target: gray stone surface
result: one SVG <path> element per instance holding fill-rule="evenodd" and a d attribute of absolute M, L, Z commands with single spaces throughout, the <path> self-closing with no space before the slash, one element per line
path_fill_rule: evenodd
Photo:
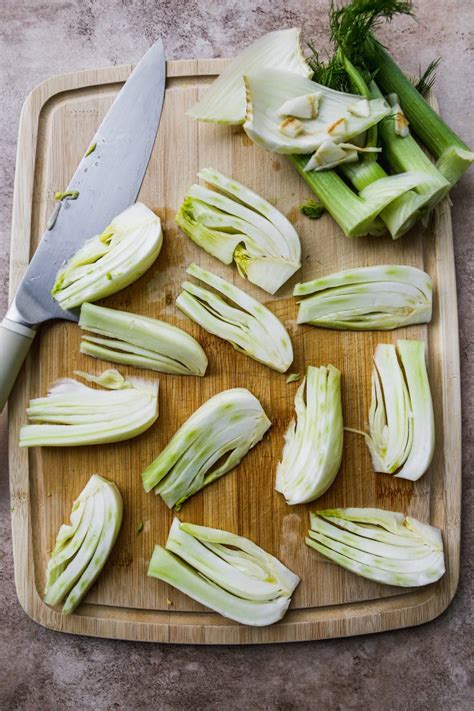
<path fill-rule="evenodd" d="M 0 423 L 0 533 L 1 569 L 0 708 L 5 709 L 311 709 L 392 709 L 464 711 L 472 707 L 472 592 L 472 450 L 472 365 L 471 336 L 473 328 L 471 206 L 473 195 L 473 169 L 452 192 L 459 303 L 464 409 L 464 478 L 461 582 L 456 598 L 444 616 L 422 627 L 372 636 L 315 643 L 249 648 L 200 648 L 128 643 L 66 636 L 43 629 L 28 619 L 18 604 L 14 588 L 9 509 L 5 417 Z M 264 31 L 296 24 L 321 47 L 327 46 L 327 0 L 266 0 L 255 4 L 247 0 L 181 0 L 161 2 L 157 0 L 0 0 L 1 131 L 0 250 L 0 315 L 7 306 L 9 236 L 18 120 L 23 99 L 34 85 L 53 74 L 138 60 L 156 36 L 163 35 L 168 58 L 199 56 L 231 56 Z M 398 21 L 381 35 L 394 48 L 405 69 L 413 74 L 435 56 L 443 57 L 436 88 L 443 112 L 468 143 L 473 144 L 473 83 L 469 31 L 473 26 L 473 4 L 468 0 L 418 0 L 418 22 Z"/>

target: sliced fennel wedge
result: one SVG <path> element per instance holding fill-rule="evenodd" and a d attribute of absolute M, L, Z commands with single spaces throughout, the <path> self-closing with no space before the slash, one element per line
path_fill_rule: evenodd
<path fill-rule="evenodd" d="M 189 112 L 190 116 L 197 120 L 225 124 L 244 124 L 246 109 L 245 88 L 242 76 L 255 67 L 280 67 L 305 77 L 311 77 L 312 73 L 303 56 L 300 45 L 300 31 L 297 27 L 271 32 L 259 38 L 238 55 L 206 91 L 204 95 L 192 108 Z"/>
<path fill-rule="evenodd" d="M 291 422 L 285 434 L 285 444 L 276 475 L 276 490 L 283 494 L 288 504 L 297 504 L 312 501 L 321 496 L 332 484 L 341 466 L 343 442 L 343 426 L 341 396 L 341 372 L 333 366 L 319 367 L 308 366 L 307 374 L 297 391 L 295 398 L 295 409 L 296 419 Z"/>
<path fill-rule="evenodd" d="M 246 389 L 237 388 L 224 391 L 212 397 L 193 413 L 174 435 L 168 444 L 142 474 L 143 488 L 148 492 L 154 489 L 163 499 L 169 508 L 175 507 L 179 509 L 182 503 L 195 493 L 235 467 L 253 446 L 257 444 L 271 425 L 258 399 Z"/>
<path fill-rule="evenodd" d="M 123 509 L 122 498 L 116 484 L 96 474 L 90 478 L 88 483 L 74 503 L 70 518 L 70 524 L 63 524 L 59 530 L 54 548 L 47 566 L 46 576 L 45 601 L 48 605 L 55 606 L 63 602 L 62 614 L 71 614 L 91 587 L 102 570 L 113 547 L 121 526 Z"/>
<path fill-rule="evenodd" d="M 79 325 L 83 330 L 99 335 L 99 337 L 84 334 L 80 346 L 80 352 L 104 360 L 172 374 L 204 376 L 208 363 L 206 355 L 197 341 L 181 329 L 165 322 L 139 315 L 86 303 L 81 306 Z"/>
<path fill-rule="evenodd" d="M 199 185 L 192 185 L 176 216 L 176 222 L 193 241 L 225 264 L 231 264 L 234 259 L 240 275 L 273 295 L 301 266 L 301 247 L 298 235 L 288 219 L 267 201 L 245 186 L 210 168 L 199 171 L 199 177 L 220 191 L 215 191 Z"/>
<path fill-rule="evenodd" d="M 442 538 L 439 529 L 399 513 L 378 509 L 348 508 L 321 511 L 311 514 L 311 527 L 305 540 L 306 544 L 315 549 L 323 555 L 351 572 L 377 582 L 402 587 L 423 586 L 437 581 L 444 575 L 445 567 Z"/>
<path fill-rule="evenodd" d="M 283 618 L 291 600 L 291 596 L 299 582 L 299 577 L 286 568 L 280 561 L 246 538 L 222 530 L 180 522 L 176 517 L 172 524 L 165 548 L 156 546 L 149 564 L 148 575 L 163 580 L 192 598 L 222 615 L 243 624 L 255 626 L 264 626 L 272 624 Z"/>
<path fill-rule="evenodd" d="M 246 90 L 247 110 L 246 119 L 243 127 L 248 136 L 256 143 L 269 151 L 282 154 L 308 154 L 314 152 L 329 139 L 336 143 L 345 142 L 376 124 L 390 112 L 390 108 L 384 99 L 373 99 L 368 102 L 369 117 L 357 116 L 348 110 L 361 96 L 340 92 L 316 83 L 305 77 L 282 69 L 254 69 L 244 76 Z M 302 120 L 304 130 L 293 137 L 282 133 L 280 129 L 281 119 L 278 112 L 286 100 L 317 91 L 321 95 L 317 118 Z"/>
<path fill-rule="evenodd" d="M 178 308 L 209 332 L 229 342 L 238 351 L 280 372 L 286 372 L 293 360 L 293 351 L 291 341 L 287 331 L 277 317 L 266 307 L 243 291 L 221 278 L 192 264 L 186 271 L 215 290 L 215 292 L 189 282 L 184 282 L 182 286 L 183 290 L 176 300 Z"/>
<path fill-rule="evenodd" d="M 345 330 L 386 330 L 419 323 L 427 323 L 431 320 L 432 310 L 432 281 L 428 274 L 417 268 L 401 265 L 383 265 L 377 266 L 355 268 L 332 274 L 325 277 L 296 285 L 293 294 L 297 296 L 307 297 L 300 301 L 297 323 L 310 323 L 321 327 Z"/>
<path fill-rule="evenodd" d="M 425 346 L 424 342 L 413 340 L 399 340 L 396 345 L 388 344 L 379 344 L 374 354 L 374 368 L 372 374 L 372 398 L 369 413 L 369 431 L 366 438 L 375 471 L 393 474 L 397 477 L 412 480 L 418 480 L 429 467 L 434 452 L 435 436 L 433 405 L 426 367 Z"/>
<path fill-rule="evenodd" d="M 61 379 L 50 390 L 47 396 L 31 400 L 26 412 L 31 424 L 23 425 L 20 430 L 20 447 L 45 446 L 72 446 L 98 444 L 121 441 L 137 436 L 149 428 L 158 417 L 158 383 L 131 377 L 126 381 L 117 371 L 109 370 L 98 377 L 85 375 L 87 379 L 98 383 L 109 389 L 93 389 L 73 379 Z"/>
<path fill-rule="evenodd" d="M 91 302 L 115 293 L 132 283 L 142 276 L 158 257 L 162 246 L 162 233 L 160 219 L 142 203 L 135 203 L 117 216 L 101 234 L 91 238 L 65 263 L 58 273 L 51 293 L 63 310 L 68 310 L 79 306 L 85 302 Z"/>

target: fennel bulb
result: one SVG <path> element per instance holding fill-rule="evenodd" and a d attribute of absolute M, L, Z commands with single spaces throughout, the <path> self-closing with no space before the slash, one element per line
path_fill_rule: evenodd
<path fill-rule="evenodd" d="M 169 508 L 176 507 L 178 510 L 183 502 L 201 489 L 228 472 L 236 466 L 252 447 L 258 443 L 271 425 L 258 399 L 246 389 L 234 388 L 222 392 L 210 398 L 189 417 L 158 456 L 145 470 L 142 474 L 143 485 L 146 492 L 153 490 L 163 498 Z"/>
<path fill-rule="evenodd" d="M 189 282 L 184 282 L 182 286 L 183 290 L 176 300 L 178 308 L 209 332 L 229 342 L 238 351 L 280 372 L 286 372 L 293 360 L 293 351 L 290 338 L 282 323 L 271 311 L 243 291 L 221 278 L 191 263 L 186 272 L 210 286 L 218 293 Z"/>
<path fill-rule="evenodd" d="M 225 264 L 231 264 L 234 259 L 240 275 L 273 295 L 301 266 L 301 247 L 298 234 L 286 217 L 267 201 L 245 186 L 213 169 L 204 169 L 199 172 L 198 176 L 221 192 L 217 192 L 196 184 L 191 186 L 176 216 L 176 222 L 194 242 Z"/>
<path fill-rule="evenodd" d="M 80 346 L 80 352 L 104 360 L 172 374 L 204 376 L 208 364 L 207 357 L 200 345 L 192 336 L 176 326 L 148 317 L 86 303 L 81 306 L 79 327 L 99 336 L 84 334 Z"/>
<path fill-rule="evenodd" d="M 226 531 L 182 522 L 174 518 L 165 548 L 156 545 L 149 566 L 148 575 L 167 582 L 193 599 L 224 616 L 243 624 L 255 626 L 264 626 L 272 624 L 283 618 L 291 601 L 291 596 L 299 582 L 299 578 L 274 557 L 248 539 Z"/>
<path fill-rule="evenodd" d="M 426 367 L 425 352 L 425 345 L 422 341 L 410 340 L 399 340 L 396 345 L 390 344 L 379 344 L 374 354 L 374 368 L 372 374 L 372 397 L 369 413 L 369 432 L 366 437 L 375 472 L 392 473 L 397 477 L 415 481 L 421 477 L 429 467 L 434 452 L 435 440 L 435 432 L 433 406 Z"/>
<path fill-rule="evenodd" d="M 276 476 L 276 490 L 283 494 L 288 504 L 297 504 L 312 501 L 321 496 L 332 484 L 341 465 L 343 444 L 343 424 L 341 398 L 341 372 L 333 366 L 319 367 L 308 366 L 307 374 L 298 388 L 295 398 L 295 408 L 296 420 L 292 420 L 284 436 L 285 442 L 281 460 L 278 465 Z"/>
<path fill-rule="evenodd" d="M 417 268 L 401 265 L 383 265 L 349 269 L 307 282 L 297 284 L 293 292 L 295 296 L 307 297 L 299 302 L 298 323 L 309 323 L 321 327 L 345 330 L 386 330 L 419 323 L 427 323 L 431 320 L 432 310 L 432 281 L 428 274 Z"/>
<path fill-rule="evenodd" d="M 91 587 L 102 570 L 113 547 L 119 532 L 122 520 L 123 506 L 122 498 L 116 485 L 95 473 L 91 478 L 73 505 L 69 524 L 63 524 L 58 532 L 55 545 L 48 563 L 46 574 L 45 602 L 52 607 L 64 602 L 62 614 L 71 614 Z"/>
<path fill-rule="evenodd" d="M 312 73 L 303 56 L 300 45 L 300 30 L 296 27 L 267 33 L 252 43 L 241 53 L 230 64 L 205 92 L 203 97 L 195 104 L 189 112 L 190 116 L 198 120 L 226 124 L 240 124 L 244 123 L 246 111 L 246 101 L 243 75 L 255 67 L 278 67 L 286 69 L 308 78 Z"/>
<path fill-rule="evenodd" d="M 85 302 L 91 302 L 115 293 L 132 283 L 142 276 L 158 257 L 162 246 L 162 233 L 160 219 L 142 203 L 135 203 L 113 219 L 110 225 L 101 234 L 91 238 L 63 265 L 59 271 L 51 293 L 63 310 L 68 310 L 79 306 Z"/>
<path fill-rule="evenodd" d="M 379 509 L 363 508 L 321 510 L 310 515 L 311 527 L 305 540 L 307 545 L 317 550 L 323 555 L 353 573 L 377 582 L 402 587 L 422 586 L 435 582 L 441 578 L 445 571 L 443 544 L 439 529 L 399 513 Z"/>
<path fill-rule="evenodd" d="M 45 446 L 71 446 L 97 444 L 121 441 L 138 435 L 147 430 L 158 417 L 158 383 L 131 377 L 126 381 L 117 370 L 107 370 L 98 378 L 86 375 L 86 378 L 104 386 L 107 390 L 93 389 L 73 379 L 64 378 L 53 385 L 46 396 L 31 400 L 26 412 L 31 423 L 20 427 L 20 447 Z"/>

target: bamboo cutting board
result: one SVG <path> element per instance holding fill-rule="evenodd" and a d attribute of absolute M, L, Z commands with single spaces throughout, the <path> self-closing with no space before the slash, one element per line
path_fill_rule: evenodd
<path fill-rule="evenodd" d="M 284 157 L 272 155 L 253 145 L 240 128 L 196 124 L 184 114 L 212 78 L 224 68 L 225 59 L 169 62 L 165 104 L 157 141 L 139 198 L 162 217 L 165 245 L 155 265 L 135 284 L 105 301 L 107 305 L 163 319 L 185 329 L 199 340 L 209 356 L 209 372 L 203 379 L 138 372 L 160 382 L 160 418 L 143 436 L 118 444 L 90 447 L 19 450 L 18 434 L 29 398 L 45 394 L 50 383 L 76 369 L 99 373 L 108 365 L 79 354 L 80 328 L 70 322 L 50 322 L 41 329 L 10 400 L 10 473 L 16 586 L 21 604 L 33 619 L 51 629 L 90 635 L 162 642 L 219 644 L 279 642 L 353 635 L 415 625 L 437 617 L 448 605 L 456 591 L 459 569 L 460 495 L 460 397 L 456 294 L 450 213 L 447 200 L 440 205 L 432 224 L 422 237 L 420 229 L 394 243 L 388 237 L 347 240 L 328 215 L 315 222 L 300 215 L 298 206 L 311 192 Z M 287 326 L 294 345 L 295 361 L 289 372 L 303 373 L 306 365 L 334 364 L 343 372 L 344 424 L 364 430 L 369 405 L 371 360 L 377 342 L 393 342 L 398 338 L 423 338 L 428 344 L 429 373 L 435 408 L 437 436 L 436 454 L 428 474 L 415 483 L 373 473 L 364 438 L 346 432 L 342 468 L 332 488 L 314 504 L 289 507 L 274 489 L 275 470 L 282 448 L 282 437 L 291 417 L 297 383 L 286 384 L 286 377 L 234 351 L 230 345 L 208 334 L 181 314 L 174 305 L 187 266 L 192 260 L 216 272 L 265 302 Z M 280 559 L 303 578 L 284 621 L 269 628 L 248 628 L 223 619 L 163 583 L 145 576 L 154 543 L 164 544 L 173 515 L 158 496 L 144 493 L 139 475 L 189 415 L 208 398 L 228 387 L 247 386 L 261 401 L 273 427 L 236 469 L 193 497 L 181 508 L 180 519 L 244 534 Z M 101 120 L 132 67 L 125 66 L 58 76 L 39 85 L 27 99 L 21 116 L 15 189 L 10 286 L 13 295 L 53 208 L 53 193 L 66 185 Z M 197 248 L 174 224 L 174 213 L 202 167 L 213 167 L 239 180 L 273 202 L 295 224 L 303 243 L 303 269 L 274 298 L 239 278 L 234 267 L 226 267 Z M 311 508 L 374 506 L 403 512 L 442 528 L 448 572 L 438 584 L 415 590 L 378 585 L 342 570 L 303 544 Z M 425 268 L 435 283 L 433 324 L 389 332 L 349 333 L 296 326 L 297 303 L 291 296 L 294 283 L 348 267 L 397 262 Z M 124 520 L 116 546 L 100 578 L 74 616 L 66 617 L 43 604 L 44 570 L 60 524 L 69 518 L 72 503 L 94 472 L 116 481 L 124 497 Z"/>

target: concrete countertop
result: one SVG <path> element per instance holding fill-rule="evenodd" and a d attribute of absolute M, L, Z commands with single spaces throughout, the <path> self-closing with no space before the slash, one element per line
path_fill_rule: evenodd
<path fill-rule="evenodd" d="M 454 232 L 459 305 L 464 418 L 463 521 L 461 581 L 454 602 L 439 619 L 422 627 L 363 637 L 320 642 L 240 648 L 184 647 L 121 642 L 68 636 L 43 629 L 29 619 L 21 609 L 14 588 L 11 543 L 5 415 L 0 421 L 0 534 L 1 568 L 0 709 L 238 709 L 332 709 L 463 711 L 471 708 L 470 667 L 472 660 L 472 525 L 472 426 L 472 338 L 473 326 L 471 236 L 474 168 L 452 192 Z M 232 56 L 263 32 L 295 24 L 323 50 L 327 45 L 327 0 L 263 0 L 259 3 L 230 0 L 2 0 L 0 35 L 1 98 L 0 283 L 0 315 L 7 307 L 9 245 L 16 142 L 19 114 L 26 95 L 37 83 L 57 73 L 137 61 L 158 35 L 163 37 L 168 58 Z M 436 56 L 442 57 L 436 89 L 442 112 L 467 143 L 473 146 L 473 79 L 469 32 L 473 27 L 473 4 L 468 0 L 417 0 L 417 22 L 402 18 L 380 33 L 381 40 L 393 48 L 405 71 L 414 74 Z"/>

